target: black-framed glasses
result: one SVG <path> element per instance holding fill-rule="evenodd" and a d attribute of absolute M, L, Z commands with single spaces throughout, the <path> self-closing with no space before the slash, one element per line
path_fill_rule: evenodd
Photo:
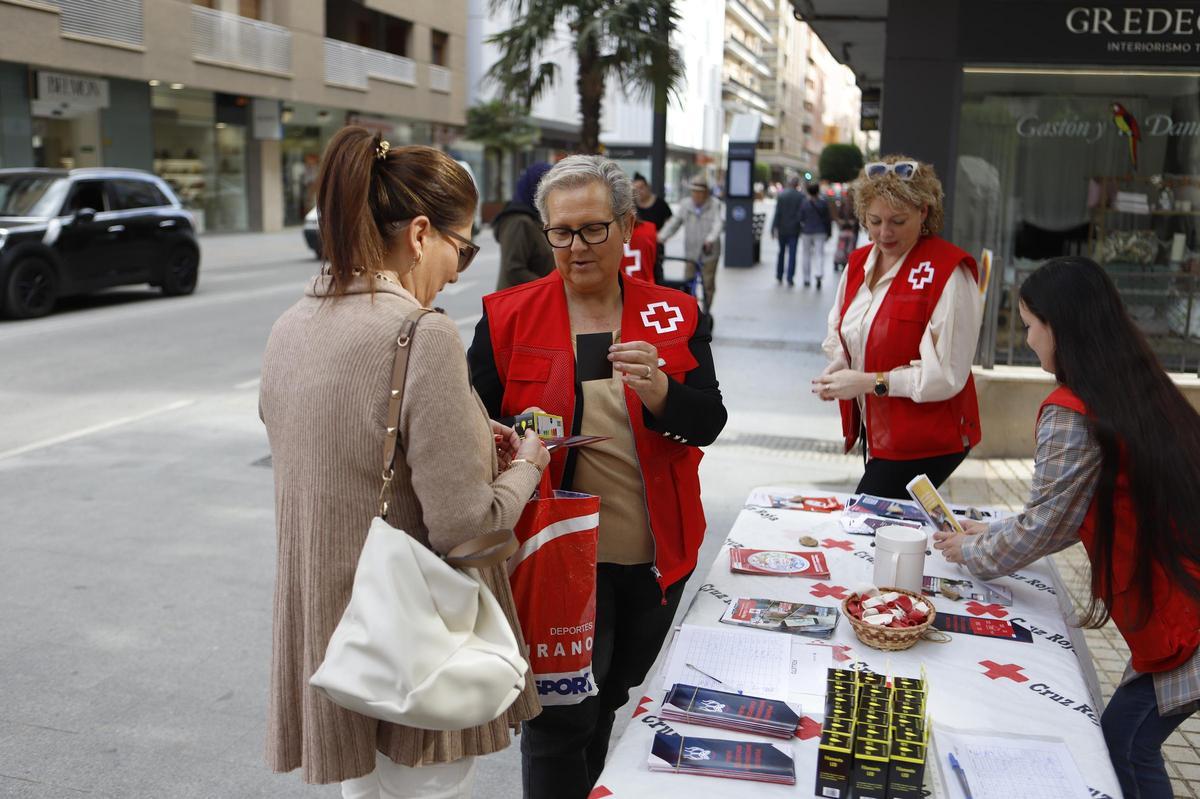
<path fill-rule="evenodd" d="M 467 269 L 480 250 L 480 246 L 469 240 L 449 230 L 439 230 L 442 234 L 458 242 L 458 259 L 457 272 L 462 273 Z"/>
<path fill-rule="evenodd" d="M 588 245 L 596 245 L 604 243 L 609 237 L 610 226 L 616 221 L 615 218 L 605 222 L 592 222 L 575 229 L 567 227 L 550 227 L 543 230 L 545 236 L 549 244 L 555 248 L 568 248 L 572 246 L 576 234 Z"/>
<path fill-rule="evenodd" d="M 911 180 L 917 171 L 919 166 L 918 161 L 906 160 L 890 164 L 879 161 L 866 164 L 864 168 L 867 177 L 872 178 L 883 176 L 890 172 L 902 180 Z"/>

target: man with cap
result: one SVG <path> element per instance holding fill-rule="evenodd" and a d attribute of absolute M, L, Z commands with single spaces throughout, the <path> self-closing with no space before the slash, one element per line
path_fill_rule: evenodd
<path fill-rule="evenodd" d="M 721 235 L 724 223 L 724 207 L 721 201 L 712 196 L 707 182 L 702 178 L 697 178 L 691 183 L 690 200 L 683 201 L 658 235 L 658 241 L 663 244 L 674 235 L 682 225 L 685 230 L 684 250 L 686 258 L 691 262 L 688 267 L 686 279 L 690 281 L 695 275 L 695 264 L 700 261 L 703 286 L 702 311 L 710 314 L 715 292 L 716 270 L 721 253 Z"/>

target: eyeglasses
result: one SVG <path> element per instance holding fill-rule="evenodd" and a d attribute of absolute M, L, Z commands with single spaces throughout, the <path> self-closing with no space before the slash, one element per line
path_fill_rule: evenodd
<path fill-rule="evenodd" d="M 899 161 L 891 164 L 880 162 L 872 162 L 865 165 L 864 169 L 867 177 L 872 178 L 883 176 L 890 172 L 894 174 L 901 180 L 911 180 L 919 168 L 918 161 Z"/>
<path fill-rule="evenodd" d="M 457 246 L 458 259 L 457 272 L 462 273 L 467 269 L 480 250 L 480 246 L 469 240 L 449 230 L 437 229 L 440 234 L 457 242 L 462 246 Z M 400 222 L 392 223 L 392 229 L 398 232 L 413 222 L 412 218 Z"/>
<path fill-rule="evenodd" d="M 606 222 L 595 222 L 586 224 L 576 229 L 565 227 L 544 228 L 543 232 L 549 244 L 555 248 L 570 248 L 573 244 L 576 234 L 588 245 L 596 245 L 604 243 L 608 238 L 611 224 L 616 221 L 615 218 Z"/>
<path fill-rule="evenodd" d="M 462 245 L 457 248 L 458 254 L 458 259 L 457 272 L 462 273 L 467 269 L 480 250 L 480 246 L 469 240 L 449 230 L 439 230 L 442 234 L 452 239 Z"/>

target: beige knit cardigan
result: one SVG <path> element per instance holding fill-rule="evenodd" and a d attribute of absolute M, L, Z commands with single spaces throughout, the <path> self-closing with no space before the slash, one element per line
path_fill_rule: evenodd
<path fill-rule="evenodd" d="M 317 694 L 308 683 L 349 600 L 356 564 L 377 507 L 387 398 L 397 332 L 406 316 L 419 306 L 415 298 L 399 286 L 376 279 L 374 296 L 365 277 L 344 297 L 329 298 L 327 279 L 317 277 L 300 300 L 274 323 L 264 357 L 259 412 L 266 426 L 273 460 L 278 552 L 267 749 L 270 768 L 281 773 L 302 767 L 305 782 L 327 784 L 361 776 L 374 770 L 376 749 L 404 766 L 437 763 L 498 751 L 510 743 L 510 726 L 540 711 L 531 674 L 524 692 L 504 716 L 486 725 L 455 732 L 430 731 L 387 724 L 343 709 Z M 475 535 L 514 526 L 540 475 L 532 465 L 519 463 L 498 476 L 496 454 L 485 410 L 469 384 L 467 363 L 456 324 L 441 313 L 423 316 L 413 339 L 400 423 L 402 450 L 397 456 L 389 522 L 442 553 Z M 521 635 L 504 566 L 485 571 L 484 579 Z"/>

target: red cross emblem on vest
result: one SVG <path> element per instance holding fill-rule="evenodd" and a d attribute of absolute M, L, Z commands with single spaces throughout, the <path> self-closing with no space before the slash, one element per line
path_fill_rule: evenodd
<path fill-rule="evenodd" d="M 625 264 L 624 269 L 626 275 L 631 276 L 641 271 L 641 266 L 642 254 L 640 249 L 633 249 L 627 241 L 624 245 L 624 258 L 630 262 Z"/>
<path fill-rule="evenodd" d="M 921 290 L 934 280 L 934 271 L 930 261 L 925 261 L 920 263 L 917 267 L 911 270 L 907 278 L 909 283 L 913 286 L 914 290 Z"/>
<path fill-rule="evenodd" d="M 644 327 L 648 328 L 653 326 L 659 335 L 677 330 L 684 317 L 683 313 L 679 307 L 669 305 L 667 302 L 655 302 L 647 306 L 640 314 Z"/>

